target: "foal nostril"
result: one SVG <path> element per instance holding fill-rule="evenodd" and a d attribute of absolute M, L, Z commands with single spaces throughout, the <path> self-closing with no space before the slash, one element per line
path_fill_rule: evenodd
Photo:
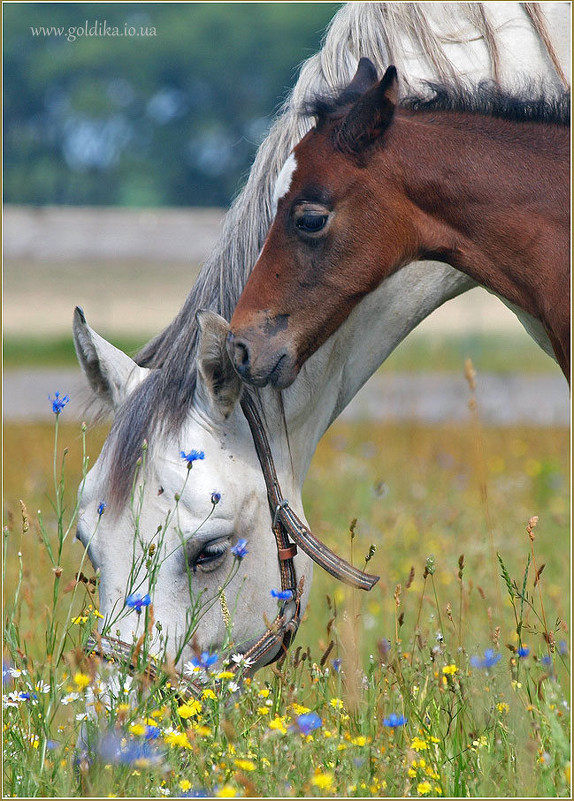
<path fill-rule="evenodd" d="M 249 348 L 246 343 L 238 339 L 230 333 L 228 336 L 227 344 L 229 355 L 237 372 L 243 377 L 244 377 L 248 374 L 250 366 L 250 355 Z"/>
<path fill-rule="evenodd" d="M 249 351 L 246 345 L 240 341 L 235 344 L 235 354 L 234 356 L 236 365 L 238 366 L 247 368 L 250 362 Z"/>

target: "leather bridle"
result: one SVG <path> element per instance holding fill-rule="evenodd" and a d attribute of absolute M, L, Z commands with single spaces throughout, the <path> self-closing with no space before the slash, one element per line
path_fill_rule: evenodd
<path fill-rule="evenodd" d="M 245 391 L 241 400 L 241 407 L 249 425 L 265 482 L 271 517 L 271 526 L 276 542 L 280 569 L 282 602 L 276 617 L 261 637 L 236 650 L 243 658 L 225 668 L 233 673 L 243 670 L 252 672 L 279 659 L 291 645 L 300 624 L 300 608 L 304 580 L 297 582 L 294 559 L 299 547 L 316 563 L 343 583 L 359 589 L 370 590 L 380 578 L 356 568 L 333 552 L 313 534 L 294 512 L 282 493 L 265 429 L 255 402 L 251 395 Z M 134 647 L 114 638 L 96 635 L 89 638 L 85 651 L 109 661 L 133 661 Z M 194 695 L 201 688 L 197 682 L 181 677 L 182 686 Z M 150 678 L 155 678 L 157 671 L 154 664 L 146 665 L 146 675 Z"/>

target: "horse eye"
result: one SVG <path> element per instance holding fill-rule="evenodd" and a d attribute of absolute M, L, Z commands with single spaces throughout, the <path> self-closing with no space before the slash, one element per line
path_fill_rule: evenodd
<path fill-rule="evenodd" d="M 315 233 L 321 231 L 324 227 L 328 219 L 328 214 L 320 214 L 313 212 L 306 212 L 296 219 L 295 224 L 299 230 L 310 233 Z"/>
<path fill-rule="evenodd" d="M 223 538 L 206 544 L 190 561 L 193 570 L 195 573 L 198 567 L 205 572 L 209 572 L 217 568 L 229 550 L 230 544 L 229 538 Z"/>

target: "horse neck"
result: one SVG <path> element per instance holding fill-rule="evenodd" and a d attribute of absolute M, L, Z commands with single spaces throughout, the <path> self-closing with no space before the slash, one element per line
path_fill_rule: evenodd
<path fill-rule="evenodd" d="M 302 485 L 315 449 L 323 434 L 368 379 L 382 364 L 400 342 L 428 315 L 446 301 L 473 287 L 475 282 L 447 265 L 436 262 L 418 262 L 411 264 L 382 282 L 380 286 L 361 301 L 343 324 L 305 364 L 293 385 L 282 393 L 289 440 L 291 467 L 295 482 Z M 273 435 L 285 443 L 284 423 L 274 414 Z M 267 394 L 265 403 L 277 404 L 277 392 L 264 390 Z"/>
<path fill-rule="evenodd" d="M 429 123 L 423 114 L 398 118 L 390 145 L 378 156 L 400 170 L 405 194 L 404 201 L 416 229 L 419 258 L 439 258 L 541 322 L 549 336 L 559 361 L 564 369 L 560 351 L 569 335 L 569 254 L 568 138 L 561 126 L 538 123 L 515 123 L 477 115 L 454 117 L 448 114 L 433 114 Z M 381 198 L 386 188 L 380 184 Z"/>

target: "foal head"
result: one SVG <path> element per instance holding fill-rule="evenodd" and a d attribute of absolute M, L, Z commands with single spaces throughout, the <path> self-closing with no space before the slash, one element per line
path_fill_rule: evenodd
<path fill-rule="evenodd" d="M 403 209 L 406 200 L 400 191 L 400 177 L 389 171 L 387 187 L 382 195 L 369 168 L 372 156 L 392 134 L 391 126 L 397 102 L 397 80 L 395 67 L 389 67 L 381 81 L 377 81 L 376 70 L 368 59 L 361 59 L 353 82 L 333 101 L 318 100 L 310 110 L 317 118 L 317 124 L 293 150 L 279 176 L 275 192 L 276 214 L 261 254 L 251 274 L 232 318 L 227 348 L 240 377 L 259 387 L 270 383 L 281 389 L 291 384 L 305 360 L 341 325 L 356 304 L 390 272 L 401 253 L 401 258 L 416 235 Z M 376 220 L 388 220 L 384 259 L 375 234 Z"/>

